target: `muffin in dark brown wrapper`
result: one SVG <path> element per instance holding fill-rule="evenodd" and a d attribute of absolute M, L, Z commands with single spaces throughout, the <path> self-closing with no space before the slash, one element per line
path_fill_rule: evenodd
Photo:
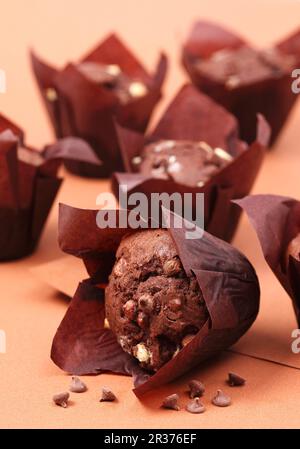
<path fill-rule="evenodd" d="M 269 127 L 262 115 L 258 116 L 256 140 L 249 145 L 239 139 L 237 119 L 225 109 L 191 85 L 186 85 L 180 90 L 163 115 L 153 132 L 146 136 L 116 125 L 126 173 L 117 172 L 113 174 L 112 185 L 114 193 L 118 197 L 120 188 L 126 189 L 128 195 L 138 192 L 143 193 L 148 197 L 153 193 L 190 193 L 192 197 L 192 207 L 196 209 L 196 193 L 204 193 L 205 229 L 212 234 L 227 241 L 232 239 L 238 223 L 240 211 L 230 200 L 245 196 L 249 193 L 262 163 L 270 132 Z"/>
<path fill-rule="evenodd" d="M 60 204 L 59 223 L 59 243 L 63 251 L 83 259 L 90 278 L 80 284 L 67 312 L 54 337 L 51 355 L 52 359 L 61 369 L 74 374 L 95 374 L 107 371 L 134 376 L 135 393 L 139 396 L 154 388 L 177 378 L 206 359 L 216 355 L 239 339 L 255 320 L 259 306 L 259 284 L 254 269 L 246 258 L 229 244 L 195 227 L 198 238 L 190 239 L 186 237 L 187 222 L 183 221 L 182 227 L 174 226 L 176 215 L 164 209 L 166 227 L 154 229 L 134 229 L 128 225 L 124 227 L 124 219 L 129 223 L 130 211 L 101 211 L 100 214 L 115 214 L 116 228 L 99 228 L 97 224 L 99 211 L 78 209 Z M 145 224 L 150 227 L 151 219 L 145 217 Z M 106 316 L 110 324 L 110 328 L 104 325 Z"/>
<path fill-rule="evenodd" d="M 77 159 L 98 163 L 92 150 L 87 143 L 77 138 L 69 138 L 63 139 L 51 146 L 46 146 L 43 151 L 37 151 L 25 145 L 23 130 L 0 114 L 0 253 L 0 260 L 16 259 L 28 255 L 35 249 L 44 225 L 62 180 L 56 176 L 62 158 L 68 158 L 70 154 Z"/>
<path fill-rule="evenodd" d="M 298 30 L 286 39 L 267 49 L 257 49 L 238 35 L 216 24 L 206 21 L 200 21 L 195 23 L 183 47 L 182 54 L 182 62 L 192 81 L 195 85 L 229 110 L 239 119 L 241 138 L 249 142 L 254 141 L 256 134 L 256 113 L 262 113 L 272 128 L 271 142 L 274 142 L 283 126 L 297 98 L 292 89 L 292 71 L 300 65 L 300 31 Z"/>
<path fill-rule="evenodd" d="M 112 34 L 108 37 L 96 48 L 77 63 L 70 63 L 60 70 L 50 66 L 41 60 L 32 52 L 31 56 L 33 69 L 43 99 L 57 137 L 75 136 L 85 139 L 93 148 L 97 156 L 103 163 L 100 167 L 76 161 L 66 161 L 66 167 L 72 172 L 82 176 L 93 177 L 102 177 L 109 176 L 112 171 L 123 169 L 113 120 L 118 120 L 122 125 L 144 133 L 154 108 L 161 97 L 161 88 L 165 77 L 167 66 L 167 60 L 165 54 L 161 55 L 154 74 L 149 74 L 141 64 L 116 35 Z"/>
<path fill-rule="evenodd" d="M 280 282 L 291 298 L 293 303 L 298 325 L 300 325 L 300 202 L 295 199 L 287 197 L 274 195 L 252 195 L 244 198 L 235 202 L 247 213 L 247 215 L 256 232 L 266 261 Z"/>

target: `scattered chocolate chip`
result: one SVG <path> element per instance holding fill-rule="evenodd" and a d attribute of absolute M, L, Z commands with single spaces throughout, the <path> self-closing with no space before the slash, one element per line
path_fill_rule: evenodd
<path fill-rule="evenodd" d="M 87 387 L 85 383 L 78 377 L 74 376 L 72 376 L 72 380 L 69 389 L 70 391 L 76 393 L 81 393 L 87 391 Z"/>
<path fill-rule="evenodd" d="M 198 414 L 202 413 L 205 411 L 205 407 L 204 406 L 200 401 L 198 397 L 195 398 L 187 404 L 186 409 L 189 413 Z"/>
<path fill-rule="evenodd" d="M 128 300 L 123 306 L 123 310 L 124 314 L 129 320 L 133 320 L 135 319 L 137 310 L 136 309 L 136 305 L 135 301 L 131 300 Z"/>
<path fill-rule="evenodd" d="M 204 393 L 205 391 L 205 387 L 203 383 L 197 380 L 192 380 L 188 383 L 189 389 L 189 394 L 191 398 L 201 397 Z"/>
<path fill-rule="evenodd" d="M 220 407 L 226 407 L 230 405 L 231 403 L 231 398 L 224 393 L 223 391 L 219 390 L 217 390 L 217 392 L 216 396 L 212 399 L 212 403 L 217 406 Z"/>
<path fill-rule="evenodd" d="M 230 372 L 228 374 L 228 384 L 231 386 L 242 386 L 245 384 L 246 380 L 240 376 L 234 373 Z"/>
<path fill-rule="evenodd" d="M 53 396 L 53 401 L 55 404 L 64 408 L 67 408 L 68 406 L 68 401 L 70 396 L 68 392 L 62 392 L 64 393 L 60 393 Z"/>
<path fill-rule="evenodd" d="M 168 396 L 163 400 L 162 405 L 163 408 L 170 409 L 178 411 L 180 410 L 180 408 L 178 404 L 179 398 L 178 394 L 173 394 Z"/>
<path fill-rule="evenodd" d="M 102 396 L 100 400 L 100 402 L 112 402 L 116 400 L 117 399 L 115 395 L 109 387 L 104 386 L 102 389 Z"/>

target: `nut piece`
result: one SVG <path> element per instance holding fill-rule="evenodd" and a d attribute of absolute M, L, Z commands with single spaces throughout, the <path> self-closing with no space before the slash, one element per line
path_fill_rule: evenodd
<path fill-rule="evenodd" d="M 70 396 L 68 392 L 62 392 L 64 393 L 60 393 L 53 396 L 53 401 L 55 404 L 64 408 L 67 408 L 68 406 L 68 401 Z"/>
<path fill-rule="evenodd" d="M 76 376 L 72 376 L 72 380 L 69 389 L 70 391 L 76 393 L 81 393 L 87 391 L 87 387 L 86 385 L 80 378 Z"/>
<path fill-rule="evenodd" d="M 178 411 L 180 410 L 180 408 L 178 404 L 179 398 L 178 394 L 173 394 L 168 396 L 163 400 L 162 405 L 163 408 L 170 409 Z"/>
<path fill-rule="evenodd" d="M 148 349 L 145 345 L 144 343 L 140 343 L 134 347 L 134 356 L 142 363 L 148 363 L 150 359 L 150 353 Z"/>
<path fill-rule="evenodd" d="M 227 381 L 230 386 L 242 386 L 245 384 L 246 380 L 240 376 L 234 373 L 230 372 L 228 374 L 228 381 Z"/>
<path fill-rule="evenodd" d="M 134 320 L 136 316 L 136 304 L 134 300 L 128 300 L 123 306 L 123 311 L 125 316 L 130 320 Z"/>
<path fill-rule="evenodd" d="M 192 380 L 188 383 L 189 389 L 189 394 L 192 399 L 197 397 L 201 397 L 204 393 L 205 391 L 205 387 L 203 383 L 197 380 Z"/>
<path fill-rule="evenodd" d="M 112 402 L 116 400 L 117 399 L 115 395 L 109 387 L 105 386 L 103 387 L 102 388 L 102 397 L 100 398 L 100 402 Z"/>
<path fill-rule="evenodd" d="M 189 413 L 198 414 L 202 413 L 205 411 L 205 407 L 204 406 L 200 401 L 198 397 L 195 398 L 187 404 L 186 409 Z"/>
<path fill-rule="evenodd" d="M 231 403 L 231 398 L 225 394 L 222 390 L 217 390 L 217 394 L 216 395 L 212 400 L 212 404 L 213 404 L 219 407 L 226 407 L 230 405 Z"/>
<path fill-rule="evenodd" d="M 163 265 L 163 270 L 165 275 L 168 276 L 173 276 L 177 274 L 181 271 L 181 264 L 178 258 L 173 258 L 175 259 L 167 260 Z"/>

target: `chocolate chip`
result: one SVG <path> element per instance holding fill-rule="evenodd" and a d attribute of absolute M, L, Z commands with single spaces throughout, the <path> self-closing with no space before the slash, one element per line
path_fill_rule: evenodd
<path fill-rule="evenodd" d="M 205 387 L 203 383 L 197 380 L 191 380 L 188 384 L 189 390 L 189 394 L 191 398 L 199 397 L 203 395 L 205 391 Z"/>
<path fill-rule="evenodd" d="M 169 276 L 173 276 L 181 271 L 181 264 L 179 260 L 177 259 L 170 259 L 172 260 L 167 260 L 163 265 L 163 270 L 165 275 Z"/>
<path fill-rule="evenodd" d="M 186 409 L 189 413 L 198 414 L 202 413 L 205 411 L 205 407 L 204 406 L 200 401 L 198 397 L 195 398 L 187 404 Z"/>
<path fill-rule="evenodd" d="M 70 396 L 68 392 L 62 392 L 64 393 L 60 393 L 53 396 L 53 401 L 55 404 L 64 408 L 67 408 L 68 406 L 68 401 Z"/>
<path fill-rule="evenodd" d="M 170 409 L 178 411 L 180 410 L 180 408 L 178 404 L 179 398 L 178 394 L 173 394 L 168 396 L 163 400 L 162 405 L 163 408 Z"/>
<path fill-rule="evenodd" d="M 133 320 L 135 319 L 137 310 L 135 301 L 133 300 L 128 300 L 123 306 L 123 310 L 124 314 L 129 320 Z"/>
<path fill-rule="evenodd" d="M 219 390 L 217 390 L 217 392 L 216 396 L 212 399 L 212 403 L 217 406 L 220 407 L 226 407 L 230 405 L 231 403 L 231 398 L 224 393 L 223 391 Z"/>
<path fill-rule="evenodd" d="M 69 389 L 71 392 L 80 393 L 87 391 L 87 387 L 85 383 L 81 381 L 80 377 L 72 376 L 72 380 Z"/>
<path fill-rule="evenodd" d="M 116 400 L 117 399 L 115 395 L 109 387 L 105 386 L 103 387 L 102 388 L 102 398 L 101 396 L 100 402 L 112 402 Z"/>
<path fill-rule="evenodd" d="M 231 386 L 242 386 L 245 384 L 246 380 L 240 376 L 234 373 L 230 372 L 228 374 L 228 384 Z"/>

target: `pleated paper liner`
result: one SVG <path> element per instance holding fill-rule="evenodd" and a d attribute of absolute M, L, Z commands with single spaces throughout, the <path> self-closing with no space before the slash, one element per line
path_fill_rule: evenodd
<path fill-rule="evenodd" d="M 233 237 L 238 224 L 241 211 L 231 200 L 243 197 L 250 192 L 262 163 L 270 132 L 268 124 L 262 116 L 258 115 L 256 138 L 249 146 L 238 139 L 238 125 L 235 118 L 222 107 L 190 85 L 186 85 L 180 90 L 163 115 L 154 131 L 147 137 L 116 125 L 126 173 L 115 172 L 112 179 L 112 186 L 114 193 L 118 197 L 120 187 L 127 190 L 128 196 L 133 193 L 143 193 L 150 199 L 152 193 L 190 193 L 192 197 L 192 208 L 196 209 L 197 193 L 204 193 L 205 229 L 210 233 L 229 242 Z M 234 159 L 201 187 L 190 187 L 171 180 L 158 179 L 151 176 L 145 176 L 136 172 L 136 168 L 132 162 L 133 158 L 140 155 L 145 145 L 161 139 L 203 141 L 214 147 L 220 147 L 227 151 Z"/>
<path fill-rule="evenodd" d="M 161 90 L 167 68 L 167 57 L 162 53 L 153 74 L 149 74 L 146 70 L 115 33 L 108 37 L 86 56 L 80 62 L 95 62 L 101 64 L 117 64 L 127 76 L 141 80 L 147 87 L 147 92 L 144 96 L 134 99 L 126 104 L 122 105 L 113 93 L 87 79 L 80 73 L 75 64 L 68 64 L 62 69 L 57 69 L 47 64 L 32 53 L 31 57 L 33 70 L 45 105 L 57 137 L 75 136 L 85 139 L 93 148 L 96 155 L 103 163 L 100 167 L 80 161 L 66 161 L 66 167 L 72 172 L 81 176 L 94 177 L 108 177 L 112 171 L 122 169 L 120 154 L 114 123 L 116 118 L 122 125 L 141 132 L 145 131 L 152 113 L 161 96 Z"/>
<path fill-rule="evenodd" d="M 107 282 L 115 259 L 115 252 L 123 236 L 136 230 L 129 228 L 98 228 L 96 222 L 98 211 L 78 209 L 61 204 L 59 220 L 59 242 L 62 249 L 66 252 L 82 259 L 88 271 L 90 278 L 80 284 L 65 316 L 54 338 L 51 355 L 53 360 L 61 369 L 74 374 L 95 374 L 105 371 L 134 376 L 135 393 L 139 396 L 154 388 L 178 377 L 208 358 L 212 357 L 238 340 L 252 324 L 257 315 L 259 302 L 259 285 L 254 269 L 244 256 L 230 245 L 207 233 L 201 238 L 190 240 L 186 238 L 186 228 L 174 226 L 174 214 L 168 213 L 167 226 L 176 246 L 180 258 L 187 276 L 196 276 L 209 313 L 209 319 L 192 340 L 170 361 L 152 375 L 141 369 L 134 358 L 123 352 L 111 330 L 106 328 L 104 324 L 105 314 L 103 290 L 98 285 Z M 115 213 L 118 221 L 123 213 L 128 217 L 129 211 L 105 211 L 109 213 Z"/>
<path fill-rule="evenodd" d="M 78 138 L 67 138 L 59 140 L 54 145 L 46 146 L 41 152 L 24 145 L 24 132 L 0 114 L 0 231 L 0 260 L 9 260 L 23 257 L 34 251 L 39 240 L 44 225 L 62 180 L 56 176 L 62 159 L 67 158 L 72 154 L 72 158 L 99 163 L 92 150 L 86 142 Z"/>
<path fill-rule="evenodd" d="M 241 132 L 241 138 L 249 142 L 254 141 L 256 134 L 256 117 L 257 113 L 263 114 L 270 125 L 272 130 L 271 143 L 275 142 L 298 96 L 292 90 L 291 71 L 299 67 L 300 57 L 300 30 L 273 46 L 274 50 L 279 50 L 282 54 L 292 56 L 293 60 L 291 70 L 287 73 L 283 72 L 280 76 L 275 72 L 265 79 L 260 81 L 246 82 L 241 81 L 236 87 L 228 89 L 225 84 L 201 73 L 195 68 L 195 61 L 208 59 L 216 51 L 229 49 L 233 51 L 242 47 L 255 48 L 238 35 L 214 23 L 206 21 L 200 21 L 195 23 L 182 49 L 182 62 L 192 81 L 195 85 L 229 110 L 238 118 Z"/>

